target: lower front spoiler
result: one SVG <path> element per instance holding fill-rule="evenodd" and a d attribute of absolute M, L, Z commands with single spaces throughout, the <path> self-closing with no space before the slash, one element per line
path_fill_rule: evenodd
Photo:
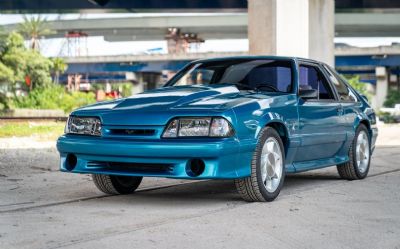
<path fill-rule="evenodd" d="M 161 177 L 185 179 L 233 179 L 246 177 L 250 175 L 250 165 L 252 152 L 241 152 L 238 141 L 232 139 L 228 139 L 217 141 L 192 141 L 194 142 L 187 141 L 180 143 L 174 141 L 158 142 L 153 144 L 148 142 L 116 141 L 110 141 L 90 138 L 86 139 L 81 137 L 69 137 L 63 136 L 58 140 L 57 145 L 61 157 L 60 164 L 60 170 L 64 172 L 129 176 Z"/>

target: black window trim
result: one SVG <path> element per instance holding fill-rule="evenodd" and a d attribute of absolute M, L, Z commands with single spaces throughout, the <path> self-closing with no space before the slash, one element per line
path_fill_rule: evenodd
<path fill-rule="evenodd" d="M 331 92 L 333 95 L 334 99 L 310 99 L 306 100 L 309 102 L 336 103 L 340 103 L 336 90 L 332 85 L 329 79 L 327 79 L 326 75 L 320 63 L 316 63 L 308 61 L 299 60 L 298 63 L 298 69 L 297 67 L 298 75 L 297 90 L 297 94 L 299 97 L 300 85 L 300 67 L 303 65 L 315 67 L 319 70 L 322 75 L 326 80 L 328 84 L 328 87 L 330 87 Z"/>
<path fill-rule="evenodd" d="M 335 75 L 338 74 L 338 73 L 334 71 L 335 70 L 328 65 L 324 63 L 321 63 L 323 69 L 326 74 L 330 72 L 328 71 L 332 71 L 334 77 L 339 81 L 343 83 L 352 94 L 356 97 L 356 101 L 342 100 L 334 84 L 330 79 L 330 77 L 327 77 L 330 83 L 333 87 L 337 95 L 338 99 L 339 102 L 344 103 L 359 103 L 360 101 L 360 100 L 357 93 L 355 93 L 355 91 L 346 81 L 341 78 L 340 79 L 340 75 Z"/>

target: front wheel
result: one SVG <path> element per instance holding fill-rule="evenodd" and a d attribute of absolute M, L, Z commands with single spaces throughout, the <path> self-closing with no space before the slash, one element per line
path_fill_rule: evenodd
<path fill-rule="evenodd" d="M 337 169 L 340 176 L 344 179 L 351 180 L 364 179 L 368 174 L 369 169 L 370 165 L 371 154 L 369 134 L 368 130 L 364 124 L 360 124 L 355 133 L 355 136 L 349 149 L 349 161 L 345 163 L 337 165 Z"/>
<path fill-rule="evenodd" d="M 243 199 L 250 202 L 258 201 L 263 202 L 268 201 L 273 201 L 279 194 L 283 184 L 285 176 L 284 162 L 285 162 L 283 143 L 277 131 L 271 127 L 266 127 L 260 132 L 259 141 L 255 150 L 251 164 L 251 176 L 241 179 L 236 179 L 235 182 L 236 188 Z"/>
<path fill-rule="evenodd" d="M 92 177 L 93 181 L 98 189 L 103 192 L 107 194 L 130 194 L 134 192 L 138 187 L 142 181 L 143 177 L 123 176 L 118 176 L 98 174 L 93 174 Z"/>

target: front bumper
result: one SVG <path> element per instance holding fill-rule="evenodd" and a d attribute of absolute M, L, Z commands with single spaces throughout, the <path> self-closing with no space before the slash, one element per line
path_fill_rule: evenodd
<path fill-rule="evenodd" d="M 234 138 L 214 139 L 209 138 L 197 139 L 172 139 L 142 140 L 115 139 L 73 135 L 62 135 L 57 142 L 57 148 L 61 155 L 60 166 L 61 171 L 76 173 L 102 174 L 136 176 L 147 176 L 192 179 L 229 179 L 246 177 L 250 175 L 250 166 L 252 151 L 247 149 L 247 151 L 242 149 L 238 140 Z M 192 159 L 199 159 L 203 161 L 205 166 L 203 172 L 195 178 L 188 173 L 188 166 Z M 76 156 L 76 164 L 73 168 L 69 167 L 67 158 L 68 154 Z"/>

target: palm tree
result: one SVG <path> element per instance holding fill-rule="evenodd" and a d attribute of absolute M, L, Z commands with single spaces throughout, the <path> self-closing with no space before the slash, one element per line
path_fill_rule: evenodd
<path fill-rule="evenodd" d="M 39 39 L 43 36 L 45 36 L 53 33 L 48 27 L 46 20 L 46 18 L 42 18 L 40 15 L 35 18 L 35 16 L 31 16 L 30 18 L 27 16 L 23 16 L 24 22 L 19 24 L 18 26 L 18 30 L 25 38 L 30 39 L 31 43 L 31 48 L 34 50 L 39 49 Z"/>
<path fill-rule="evenodd" d="M 68 66 L 62 58 L 59 58 L 57 57 L 52 59 L 53 65 L 53 69 L 52 67 L 55 76 L 54 81 L 57 85 L 59 82 L 59 78 L 60 74 L 65 72 L 67 70 Z"/>

